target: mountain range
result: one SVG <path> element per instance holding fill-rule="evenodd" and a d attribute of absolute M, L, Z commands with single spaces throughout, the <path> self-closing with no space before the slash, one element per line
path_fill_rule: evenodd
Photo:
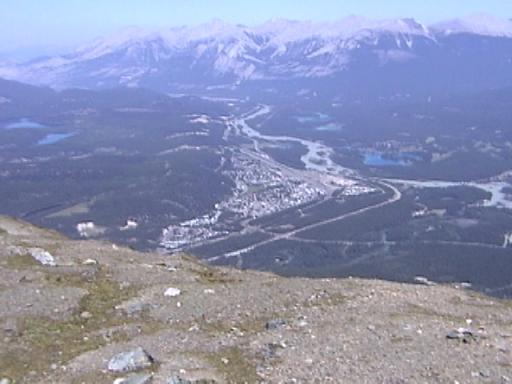
<path fill-rule="evenodd" d="M 299 89 L 307 86 L 300 81 L 313 79 L 320 88 L 323 78 L 327 80 L 324 85 L 349 90 L 360 96 L 365 93 L 374 96 L 401 93 L 417 93 L 418 89 L 429 94 L 486 89 L 512 85 L 512 21 L 484 15 L 462 18 L 426 26 L 412 19 L 371 20 L 354 16 L 336 22 L 318 23 L 303 21 L 272 20 L 256 27 L 229 24 L 217 20 L 200 26 L 174 28 L 155 31 L 133 28 L 99 39 L 68 54 L 37 59 L 22 63 L 0 63 L 0 77 L 35 84 L 55 87 L 108 88 L 118 86 L 140 86 L 168 92 L 180 90 L 217 86 L 280 81 L 293 82 Z"/>

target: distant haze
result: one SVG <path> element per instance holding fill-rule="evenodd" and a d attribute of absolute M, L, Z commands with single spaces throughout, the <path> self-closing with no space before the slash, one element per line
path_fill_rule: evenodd
<path fill-rule="evenodd" d="M 186 25 L 196 25 L 217 18 L 228 22 L 252 25 L 274 18 L 321 21 L 328 20 L 335 20 L 354 14 L 372 18 L 387 18 L 412 17 L 426 24 L 476 13 L 484 13 L 507 18 L 512 17 L 512 1 L 500 0 L 433 0 L 426 2 L 422 0 L 344 0 L 325 0 L 307 1 L 285 0 L 276 1 L 262 0 L 255 2 L 232 0 L 145 0 L 66 0 L 2 0 L 0 4 L 0 59 L 22 59 L 69 50 L 77 45 L 130 26 L 149 28 L 159 28 Z"/>

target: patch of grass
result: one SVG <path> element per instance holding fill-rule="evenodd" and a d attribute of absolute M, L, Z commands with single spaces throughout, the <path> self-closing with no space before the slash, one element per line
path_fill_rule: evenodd
<path fill-rule="evenodd" d="M 302 305 L 304 308 L 323 307 L 329 307 L 338 306 L 343 304 L 347 302 L 348 297 L 340 293 L 327 293 L 323 294 L 321 293 L 318 297 L 313 299 L 309 299 L 303 302 Z"/>
<path fill-rule="evenodd" d="M 54 255 L 60 246 L 58 243 L 48 244 L 43 247 L 37 246 L 24 241 L 15 244 L 21 249 L 25 249 L 24 253 L 19 254 L 10 256 L 7 258 L 6 265 L 8 268 L 17 269 L 24 269 L 38 267 L 43 267 L 37 260 L 28 253 L 28 248 L 39 248 L 43 249 L 53 255 Z"/>
<path fill-rule="evenodd" d="M 16 346 L 12 345 L 2 348 L 3 352 L 0 356 L 0 372 L 15 380 L 22 381 L 27 373 L 33 371 L 40 375 L 48 372 L 51 364 L 63 364 L 83 353 L 105 346 L 107 341 L 99 331 L 103 329 L 130 324 L 136 321 L 125 318 L 113 308 L 118 304 L 134 296 L 136 292 L 134 288 L 128 289 L 121 289 L 116 281 L 109 279 L 107 272 L 100 269 L 92 281 L 81 279 L 75 275 L 48 275 L 49 283 L 67 286 L 72 286 L 86 289 L 89 293 L 80 301 L 78 310 L 66 320 L 56 321 L 47 318 L 33 317 L 25 318 L 21 323 L 22 336 L 16 342 Z M 162 329 L 162 325 L 150 319 L 144 319 L 142 333 L 152 333 Z M 91 314 L 90 318 L 84 318 L 80 315 L 85 311 Z M 123 341 L 127 336 L 118 336 L 116 341 Z"/>
<path fill-rule="evenodd" d="M 28 254 L 15 255 L 8 257 L 6 263 L 7 268 L 14 269 L 24 269 L 36 267 L 40 265 L 34 257 L 27 253 Z"/>
<path fill-rule="evenodd" d="M 256 334 L 267 331 L 265 327 L 266 323 L 274 319 L 281 319 L 291 324 L 292 316 L 281 314 L 267 314 L 269 315 L 255 317 L 238 322 L 228 321 L 222 321 L 210 322 L 203 319 L 198 319 L 193 323 L 198 325 L 201 330 L 214 336 L 224 333 L 231 333 L 234 327 L 245 334 Z M 193 324 L 187 325 L 188 329 Z"/>
<path fill-rule="evenodd" d="M 232 384 L 245 384 L 260 383 L 261 380 L 257 374 L 256 365 L 247 358 L 239 347 L 231 347 L 212 354 L 207 354 L 205 357 L 208 362 L 224 377 L 227 383 Z"/>
<path fill-rule="evenodd" d="M 93 372 L 76 376 L 71 379 L 70 384 L 96 383 L 109 383 L 115 381 L 115 375 L 110 374 L 105 372 Z"/>
<path fill-rule="evenodd" d="M 391 314 L 392 317 L 396 317 L 419 316 L 433 318 L 455 323 L 464 323 L 466 318 L 447 313 L 442 313 L 426 307 L 412 303 L 407 303 L 405 308 L 398 313 Z"/>
<path fill-rule="evenodd" d="M 239 283 L 243 280 L 231 276 L 228 272 L 224 271 L 217 270 L 213 268 L 205 268 L 200 270 L 196 269 L 190 271 L 194 273 L 198 276 L 197 281 L 203 284 L 211 285 L 212 284 L 228 284 Z"/>
<path fill-rule="evenodd" d="M 400 336 L 392 335 L 390 340 L 392 344 L 397 344 L 410 343 L 414 341 L 414 339 L 410 336 Z"/>

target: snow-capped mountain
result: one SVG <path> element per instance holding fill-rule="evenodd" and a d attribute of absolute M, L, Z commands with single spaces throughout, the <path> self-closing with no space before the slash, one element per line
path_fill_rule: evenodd
<path fill-rule="evenodd" d="M 412 19 L 374 20 L 353 16 L 337 22 L 321 23 L 273 20 L 259 26 L 249 27 L 216 21 L 195 27 L 183 27 L 157 31 L 130 29 L 96 41 L 67 55 L 39 59 L 26 63 L 0 66 L 0 77 L 56 87 L 77 87 L 96 88 L 118 86 L 143 86 L 160 90 L 174 90 L 178 88 L 230 84 L 253 81 L 304 79 L 346 76 L 363 71 L 381 71 L 383 67 L 401 66 L 407 72 L 412 63 L 421 69 L 430 60 L 453 69 L 458 65 L 467 65 L 473 58 L 478 60 L 471 65 L 480 65 L 482 50 L 497 49 L 491 53 L 500 65 L 511 59 L 512 22 L 481 15 L 473 17 L 441 23 L 428 27 Z M 489 48 L 489 38 L 500 42 Z"/>
<path fill-rule="evenodd" d="M 512 38 L 512 20 L 506 19 L 500 19 L 488 14 L 476 14 L 460 19 L 455 19 L 435 24 L 431 26 L 432 30 L 438 33 L 447 35 L 454 34 L 469 34 L 494 37 L 503 37 Z"/>

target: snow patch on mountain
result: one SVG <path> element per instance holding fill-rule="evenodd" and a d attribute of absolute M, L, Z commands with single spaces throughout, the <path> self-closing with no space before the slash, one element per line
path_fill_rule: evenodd
<path fill-rule="evenodd" d="M 360 51 L 380 64 L 413 60 L 416 56 L 416 48 L 430 44 L 437 44 L 438 38 L 455 33 L 471 33 L 481 35 L 512 37 L 512 22 L 485 15 L 479 15 L 463 19 L 454 20 L 428 27 L 412 19 L 398 19 L 376 20 L 353 16 L 334 22 L 295 21 L 275 19 L 254 27 L 230 24 L 217 20 L 194 27 L 179 27 L 160 30 L 133 28 L 124 30 L 81 47 L 71 54 L 50 58 L 45 58 L 21 64 L 0 64 L 0 77 L 32 83 L 60 87 L 76 86 L 85 87 L 126 85 L 131 86 L 143 85 L 145 80 L 150 79 L 152 83 L 178 84 L 184 81 L 213 85 L 220 83 L 225 84 L 257 79 L 282 79 L 304 77 L 322 77 L 346 70 Z"/>
<path fill-rule="evenodd" d="M 487 36 L 498 37 L 512 37 L 512 20 L 498 18 L 488 14 L 476 14 L 463 18 L 455 19 L 435 24 L 431 26 L 432 29 L 439 33 L 447 35 L 464 33 Z"/>

